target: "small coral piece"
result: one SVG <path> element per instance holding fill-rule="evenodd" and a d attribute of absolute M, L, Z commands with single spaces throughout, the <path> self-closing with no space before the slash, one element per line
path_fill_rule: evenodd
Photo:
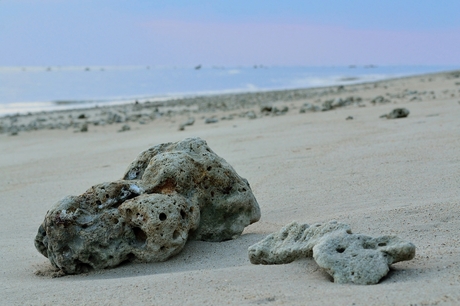
<path fill-rule="evenodd" d="M 249 247 L 248 252 L 250 261 L 254 264 L 282 264 L 289 263 L 297 259 L 308 257 L 313 257 L 317 264 L 333 277 L 335 283 L 376 284 L 389 272 L 389 266 L 394 263 L 413 259 L 415 255 L 415 246 L 411 243 L 394 236 L 384 236 L 376 238 L 358 234 L 352 234 L 350 227 L 345 224 L 331 221 L 324 224 L 315 224 L 311 226 L 294 222 L 284 227 L 278 232 L 271 234 L 261 241 Z"/>

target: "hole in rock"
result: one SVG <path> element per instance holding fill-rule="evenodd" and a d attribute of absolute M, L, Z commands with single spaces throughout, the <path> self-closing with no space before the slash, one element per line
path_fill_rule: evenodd
<path fill-rule="evenodd" d="M 301 239 L 303 235 L 303 232 L 299 232 L 294 239 L 295 242 L 299 241 L 299 239 Z"/>
<path fill-rule="evenodd" d="M 183 210 L 182 210 L 181 209 L 180 214 L 183 220 L 184 218 L 185 220 L 186 214 Z"/>
<path fill-rule="evenodd" d="M 90 264 L 84 263 L 79 260 L 76 260 L 75 270 L 82 273 L 86 273 L 92 270 L 92 266 Z"/>
<path fill-rule="evenodd" d="M 211 197 L 214 197 L 214 191 L 211 192 Z"/>
<path fill-rule="evenodd" d="M 162 221 L 166 220 L 167 218 L 166 214 L 164 213 L 160 213 L 159 215 L 159 219 Z"/>
<path fill-rule="evenodd" d="M 105 194 L 106 199 L 110 198 L 109 197 L 109 194 Z"/>
<path fill-rule="evenodd" d="M 354 275 L 356 273 L 352 272 L 351 271 L 351 275 Z"/>
<path fill-rule="evenodd" d="M 82 224 L 81 227 L 83 229 L 85 229 L 89 226 L 86 224 Z"/>
<path fill-rule="evenodd" d="M 161 246 L 160 249 L 160 251 L 164 251 L 165 250 L 165 246 Z"/>
<path fill-rule="evenodd" d="M 63 248 L 62 253 L 64 254 L 68 253 L 66 254 L 69 254 L 71 253 L 71 249 L 67 246 Z"/>
<path fill-rule="evenodd" d="M 385 243 L 379 243 L 378 246 L 381 247 L 388 245 Z"/>
<path fill-rule="evenodd" d="M 101 205 L 102 204 L 100 200 L 97 200 L 96 203 L 97 205 Z"/>
<path fill-rule="evenodd" d="M 213 168 L 210 166 L 209 166 L 207 167 L 207 171 L 209 171 Z"/>
<path fill-rule="evenodd" d="M 146 242 L 147 236 L 146 234 L 141 228 L 137 227 L 133 227 L 133 229 L 132 229 L 136 239 L 136 241 L 142 244 L 144 244 Z"/>
<path fill-rule="evenodd" d="M 127 253 L 127 260 L 129 261 L 133 261 L 137 258 L 136 257 L 133 253 L 129 253 L 128 255 Z"/>
<path fill-rule="evenodd" d="M 367 243 L 363 243 L 363 248 L 366 249 L 375 249 L 375 244 Z"/>
<path fill-rule="evenodd" d="M 180 235 L 179 231 L 175 230 L 173 234 L 173 238 L 174 240 L 180 237 Z"/>
<path fill-rule="evenodd" d="M 232 189 L 232 186 L 227 186 L 229 187 L 226 187 L 223 191 L 224 194 L 229 194 Z"/>
<path fill-rule="evenodd" d="M 345 250 L 345 248 L 341 247 L 339 247 L 335 250 L 339 253 L 343 253 Z"/>

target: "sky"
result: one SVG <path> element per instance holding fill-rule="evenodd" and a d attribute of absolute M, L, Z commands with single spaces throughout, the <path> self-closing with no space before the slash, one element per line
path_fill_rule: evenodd
<path fill-rule="evenodd" d="M 224 66 L 281 65 L 331 66 L 338 65 L 460 65 L 460 0 L 223 0 L 0 0 L 0 66 L 89 66 L 138 65 L 163 66 L 220 65 Z"/>

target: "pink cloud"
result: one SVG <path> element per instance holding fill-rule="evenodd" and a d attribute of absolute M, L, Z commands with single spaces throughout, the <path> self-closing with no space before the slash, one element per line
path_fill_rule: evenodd
<path fill-rule="evenodd" d="M 460 29 L 445 31 L 402 31 L 362 30 L 336 26 L 301 24 L 239 23 L 188 22 L 165 20 L 156 20 L 140 25 L 146 38 L 156 45 L 161 44 L 159 50 L 166 53 L 155 56 L 170 58 L 175 57 L 188 61 L 207 63 L 254 64 L 259 63 L 292 65 L 296 64 L 315 65 L 378 64 L 460 64 L 458 53 L 460 46 Z"/>

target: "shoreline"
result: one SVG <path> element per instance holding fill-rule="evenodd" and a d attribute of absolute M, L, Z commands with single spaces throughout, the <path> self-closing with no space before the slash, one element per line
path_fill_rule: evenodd
<path fill-rule="evenodd" d="M 396 100 L 402 100 L 409 95 L 411 99 L 423 100 L 427 93 L 410 93 L 402 91 L 385 92 L 375 97 L 366 93 L 378 87 L 384 88 L 391 84 L 418 79 L 424 79 L 431 80 L 460 74 L 460 70 L 448 71 L 401 77 L 370 82 L 333 86 L 248 92 L 201 95 L 194 95 L 178 98 L 164 99 L 156 101 L 135 102 L 101 106 L 76 108 L 64 110 L 43 111 L 25 114 L 7 115 L 0 117 L 0 134 L 18 135 L 18 133 L 47 129 L 51 130 L 60 129 L 86 132 L 90 126 L 101 126 L 124 123 L 126 131 L 131 128 L 128 124 L 149 124 L 163 117 L 191 117 L 209 115 L 203 120 L 213 121 L 231 119 L 235 117 L 246 117 L 253 119 L 267 115 L 266 107 L 279 106 L 285 111 L 274 110 L 274 114 L 287 112 L 286 107 L 302 108 L 306 111 L 326 111 L 331 109 L 323 106 L 326 100 L 352 97 L 354 93 L 359 92 L 364 96 L 352 98 L 357 100 L 342 106 L 357 105 L 361 107 L 376 104 L 375 99 L 382 101 L 377 103 L 390 103 Z M 184 118 L 184 123 L 188 122 Z"/>
<path fill-rule="evenodd" d="M 8 102 L 0 105 L 0 117 L 21 114 L 56 111 L 63 110 L 92 108 L 100 106 L 120 105 L 138 102 L 173 100 L 172 99 L 231 94 L 240 94 L 289 90 L 326 88 L 335 86 L 361 84 L 414 76 L 418 75 L 439 73 L 458 70 L 459 67 L 426 66 L 423 70 L 420 66 L 382 66 L 383 71 L 376 71 L 372 73 L 355 72 L 349 67 L 337 67 L 338 71 L 330 71 L 325 74 L 323 70 L 315 71 L 320 67 L 305 67 L 284 67 L 292 70 L 285 79 L 285 71 L 279 67 L 272 67 L 272 72 L 253 75 L 254 71 L 259 70 L 248 67 L 227 70 L 227 74 L 242 68 L 242 75 L 252 75 L 251 77 L 242 77 L 238 83 L 221 80 L 227 85 L 218 82 L 214 85 L 222 89 L 209 90 L 202 86 L 197 87 L 193 90 L 187 86 L 181 89 L 189 88 L 188 91 L 183 91 L 179 88 L 172 89 L 168 83 L 163 84 L 163 90 L 159 89 L 160 83 L 156 80 L 157 85 L 149 90 L 145 88 L 137 88 L 136 82 L 128 83 L 134 90 L 123 94 L 115 88 L 111 88 L 112 83 L 104 83 L 104 78 L 98 81 L 98 78 L 94 79 L 94 73 L 89 74 L 84 68 L 80 73 L 72 77 L 68 76 L 63 79 L 63 84 L 55 77 L 50 78 L 48 70 L 43 77 L 46 81 L 44 85 L 50 92 L 54 92 L 54 87 L 62 87 L 60 95 L 43 95 L 43 92 L 29 93 L 16 102 L 19 96 L 1 96 L 3 102 Z M 0 66 L 0 79 L 12 88 L 3 87 L 3 91 L 22 92 L 24 88 L 17 88 L 19 83 L 8 83 L 8 75 L 2 75 Z M 96 82 L 106 89 L 104 93 L 95 91 L 89 86 L 85 85 L 90 79 L 92 83 Z M 77 82 L 81 92 L 87 92 L 82 95 L 67 88 L 69 81 Z M 189 70 L 189 80 L 180 80 L 180 83 L 195 82 Z M 148 77 L 141 74 L 138 82 L 145 83 Z M 211 76 L 207 72 L 205 78 L 201 80 L 207 84 Z M 29 80 L 38 83 L 42 82 L 40 77 Z M 71 96 L 64 98 L 61 94 L 66 91 Z M 273 81 L 279 77 L 284 80 L 283 82 Z M 32 84 L 21 84 L 27 88 Z M 170 79 L 173 84 L 179 80 Z M 123 75 L 114 75 L 117 77 L 122 79 Z M 59 107 L 59 105 L 71 105 L 67 107 Z M 209 68 L 204 70 L 212 71 L 216 69 Z M 307 69 L 302 73 L 296 70 Z M 34 90 L 33 86 L 25 91 Z M 219 74 L 213 77 L 222 78 Z M 14 79 L 18 75 L 10 75 Z M 367 70 L 365 67 L 357 70 Z M 323 67 L 326 71 L 329 67 Z M 150 91 L 150 95 L 144 93 Z"/>

